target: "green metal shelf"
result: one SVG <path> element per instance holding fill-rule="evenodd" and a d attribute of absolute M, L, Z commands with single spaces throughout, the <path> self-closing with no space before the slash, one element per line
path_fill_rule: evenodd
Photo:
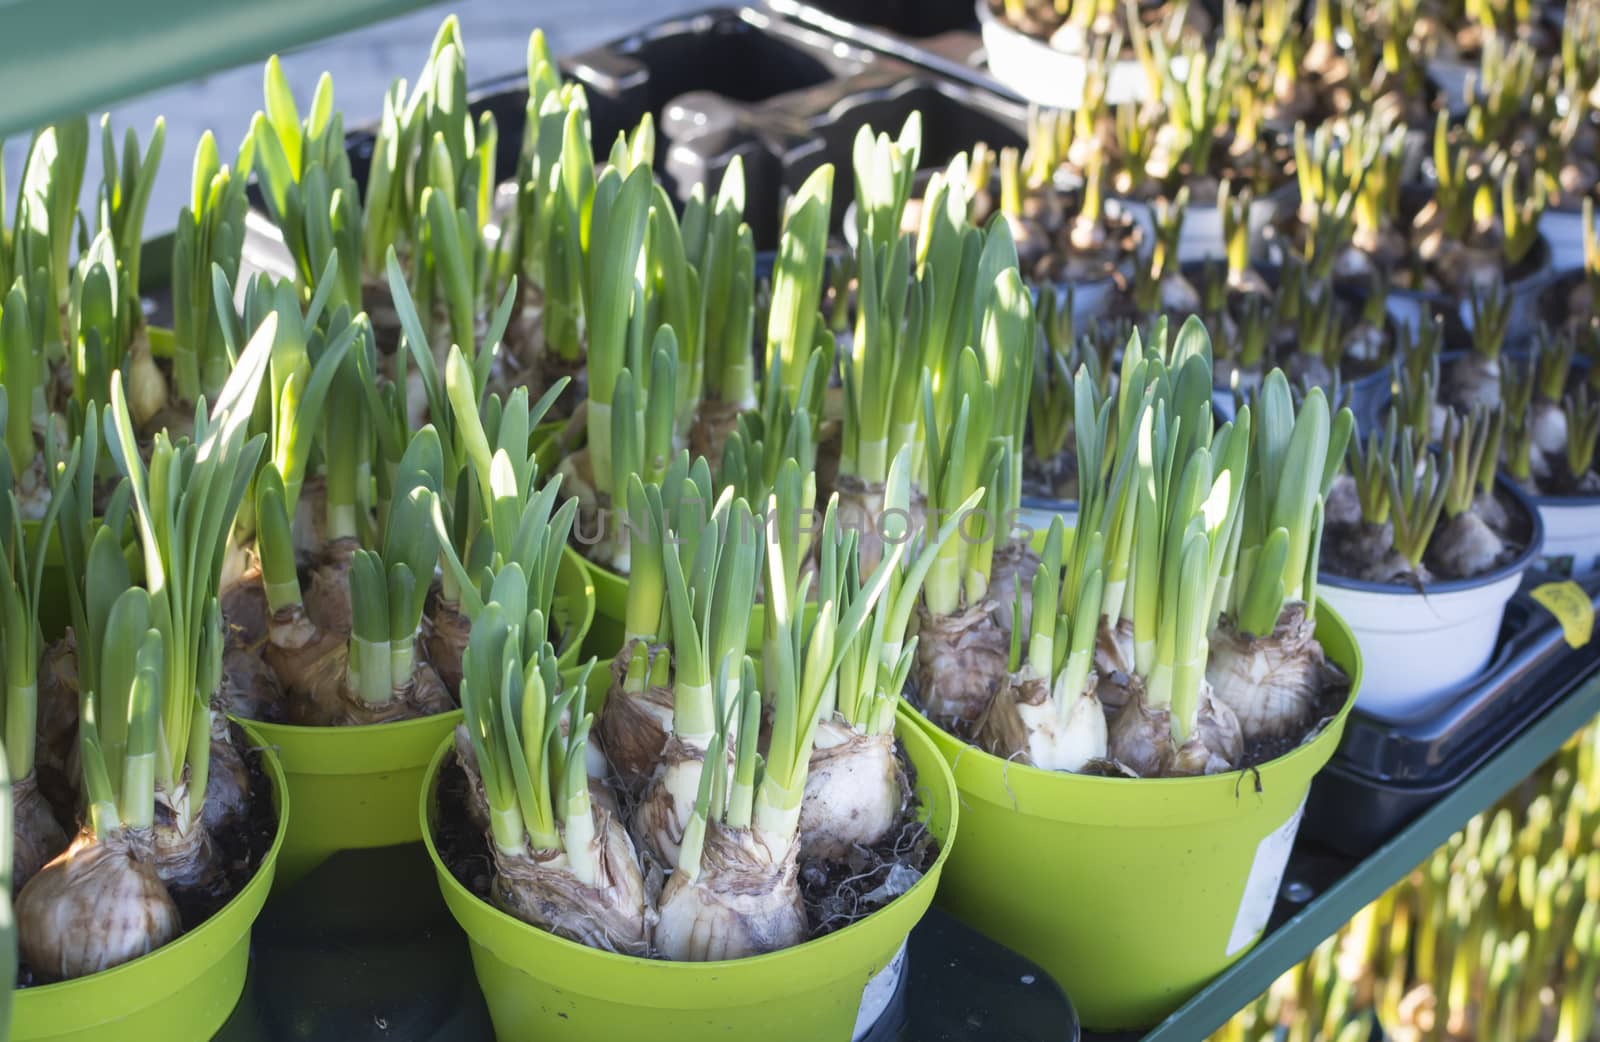
<path fill-rule="evenodd" d="M 142 0 L 137 3 L 113 3 L 106 0 L 0 0 L 0 136 L 27 130 L 61 116 L 86 111 L 161 87 L 247 62 L 423 6 L 425 0 Z"/>
<path fill-rule="evenodd" d="M 1290 860 L 1275 926 L 1255 948 L 1155 1028 L 1142 1036 L 1085 1034 L 1083 1042 L 1199 1042 L 1212 1034 L 1359 912 L 1415 868 L 1475 816 L 1511 790 L 1600 713 L 1600 671 L 1574 682 L 1572 691 L 1483 766 L 1369 857 L 1358 861 L 1319 851 L 1303 841 Z M 1299 887 L 1313 895 L 1295 904 L 1285 898 Z"/>

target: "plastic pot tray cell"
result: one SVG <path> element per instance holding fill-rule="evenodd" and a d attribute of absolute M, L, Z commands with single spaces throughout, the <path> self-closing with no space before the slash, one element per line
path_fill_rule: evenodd
<path fill-rule="evenodd" d="M 855 27 L 878 29 L 905 39 L 922 40 L 957 31 L 977 32 L 978 25 L 973 6 L 968 0 L 813 0 L 803 3 L 792 0 L 775 0 L 769 5 L 775 10 L 810 20 L 826 18 Z"/>
<path fill-rule="evenodd" d="M 751 200 L 749 215 L 759 249 L 776 243 L 778 212 L 771 160 L 753 142 L 756 129 L 784 119 L 792 106 L 811 109 L 810 95 L 828 94 L 872 64 L 874 57 L 805 27 L 794 25 L 754 9 L 715 9 L 663 21 L 605 45 L 569 57 L 561 63 L 568 76 L 584 85 L 590 101 L 594 142 L 601 151 L 648 112 L 654 117 L 658 134 L 657 167 L 669 192 L 681 200 L 699 182 L 714 188 L 734 154 L 744 156 Z"/>
<path fill-rule="evenodd" d="M 976 12 L 970 0 L 766 0 L 767 7 L 787 17 L 862 46 L 956 78 L 986 86 L 996 86 L 982 68 L 982 41 Z"/>

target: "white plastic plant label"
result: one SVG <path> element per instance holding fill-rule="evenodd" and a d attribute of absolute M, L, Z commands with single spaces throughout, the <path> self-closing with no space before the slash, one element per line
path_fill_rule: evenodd
<path fill-rule="evenodd" d="M 889 964 L 871 978 L 864 988 L 853 1038 L 858 1041 L 868 1034 L 888 1009 L 895 996 L 906 968 L 907 946 L 903 941 L 900 948 Z"/>
<path fill-rule="evenodd" d="M 1247 881 L 1229 941 L 1226 955 L 1230 957 L 1245 949 L 1266 927 L 1270 918 L 1305 807 L 1305 799 L 1284 824 L 1265 837 L 1258 846 Z"/>

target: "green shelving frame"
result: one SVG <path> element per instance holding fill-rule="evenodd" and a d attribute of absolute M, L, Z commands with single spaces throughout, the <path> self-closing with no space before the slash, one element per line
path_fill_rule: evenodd
<path fill-rule="evenodd" d="M 132 3 L 109 0 L 0 0 L 0 136 L 26 131 L 64 115 L 95 110 L 113 102 L 244 63 L 424 6 L 425 0 L 144 0 Z"/>

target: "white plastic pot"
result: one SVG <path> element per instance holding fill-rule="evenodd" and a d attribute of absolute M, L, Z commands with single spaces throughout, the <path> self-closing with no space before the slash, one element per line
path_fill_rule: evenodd
<path fill-rule="evenodd" d="M 1360 647 L 1365 672 L 1356 708 L 1385 722 L 1428 719 L 1487 665 L 1494 653 L 1506 605 L 1520 585 L 1524 573 L 1542 553 L 1544 534 L 1540 516 L 1525 497 L 1502 478 L 1500 488 L 1511 495 L 1532 520 L 1527 548 L 1516 559 L 1488 574 L 1471 579 L 1428 584 L 1421 592 L 1406 586 L 1352 579 L 1321 573 L 1317 592 L 1347 621 Z"/>
<path fill-rule="evenodd" d="M 1090 56 L 1060 51 L 1042 40 L 1016 30 L 995 17 L 985 0 L 977 0 L 976 8 L 987 58 L 988 71 L 994 79 L 1026 100 L 1046 107 L 1075 109 L 1081 106 Z M 1112 62 L 1106 74 L 1105 101 L 1109 106 L 1141 101 L 1148 95 L 1148 81 L 1137 59 L 1119 59 Z"/>
<path fill-rule="evenodd" d="M 864 988 L 852 1040 L 858 1042 L 869 1035 L 895 999 L 905 974 L 907 959 L 907 944 L 903 941 L 900 949 L 889 964 L 870 978 Z"/>
<path fill-rule="evenodd" d="M 1543 559 L 1547 568 L 1573 575 L 1585 574 L 1600 566 L 1600 496 L 1579 497 L 1537 497 L 1535 501 L 1544 529 Z"/>

